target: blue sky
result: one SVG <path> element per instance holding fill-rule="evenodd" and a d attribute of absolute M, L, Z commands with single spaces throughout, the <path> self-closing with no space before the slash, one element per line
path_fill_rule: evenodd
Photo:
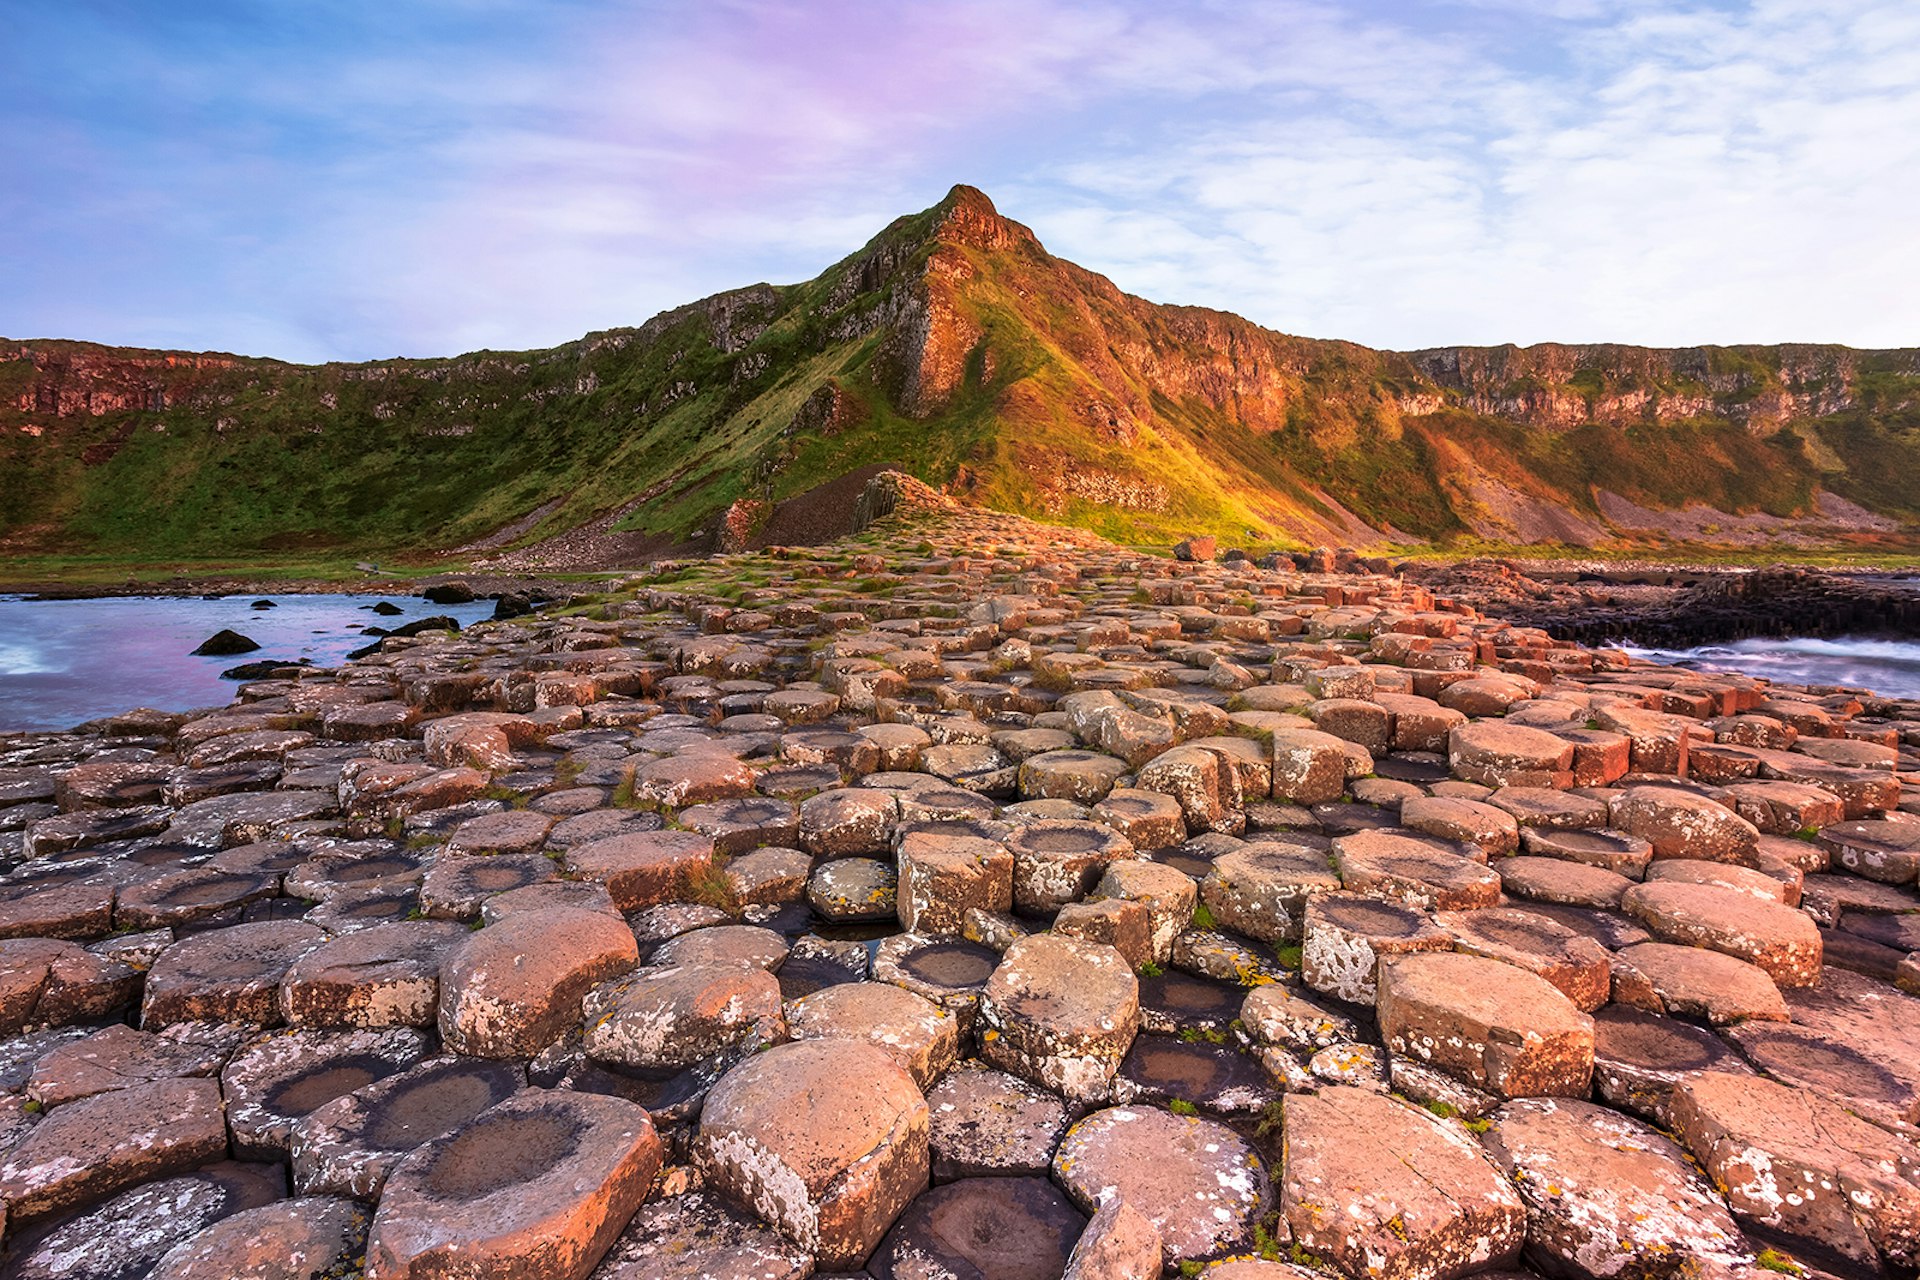
<path fill-rule="evenodd" d="M 548 345 L 747 282 L 802 280 L 960 180 L 978 185 L 1058 252 L 1156 300 L 1226 307 L 1279 330 L 1402 349 L 1443 343 L 1837 341 L 1869 347 L 1920 343 L 1920 5 L 1908 0 L 1476 0 L 1230 4 L 710 0 L 686 4 L 604 0 L 195 0 L 191 3 L 2 0 L 7 32 L 0 57 L 0 333 L 331 360 Z"/>

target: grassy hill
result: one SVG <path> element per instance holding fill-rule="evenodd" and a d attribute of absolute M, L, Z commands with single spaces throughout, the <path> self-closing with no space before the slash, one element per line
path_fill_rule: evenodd
<path fill-rule="evenodd" d="M 508 527 L 525 544 L 617 511 L 618 526 L 677 539 L 709 531 L 737 498 L 788 498 L 865 464 L 890 463 L 975 502 L 1147 543 L 1207 530 L 1241 543 L 1654 545 L 1665 541 L 1906 546 L 1920 523 L 1920 352 L 1797 346 L 1655 350 L 1619 346 L 1462 348 L 1396 353 L 1275 333 L 1223 312 L 1151 304 L 1052 254 L 964 186 L 803 285 L 747 287 L 549 350 L 312 366 L 218 355 L 138 351 L 62 341 L 0 342 L 0 545 L 9 555 L 66 554 L 136 558 L 429 553 L 459 547 Z"/>

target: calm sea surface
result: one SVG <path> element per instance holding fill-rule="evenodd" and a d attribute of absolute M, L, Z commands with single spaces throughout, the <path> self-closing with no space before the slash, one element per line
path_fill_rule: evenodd
<path fill-rule="evenodd" d="M 404 613 L 381 618 L 367 608 L 382 597 L 359 595 L 287 595 L 267 597 L 241 595 L 218 599 L 143 597 L 46 601 L 0 596 L 0 731 L 64 729 L 81 722 L 144 705 L 172 711 L 227 704 L 238 684 L 219 678 L 222 670 L 255 660 L 311 660 L 316 666 L 337 663 L 351 650 L 371 642 L 359 628 L 377 625 L 391 629 L 417 618 L 450 614 L 465 624 L 492 615 L 493 601 L 441 607 L 413 597 L 388 597 Z M 190 651 L 220 629 L 233 629 L 261 643 L 258 651 L 234 657 L 195 657 Z M 277 608 L 255 610 L 253 600 L 273 599 Z"/>

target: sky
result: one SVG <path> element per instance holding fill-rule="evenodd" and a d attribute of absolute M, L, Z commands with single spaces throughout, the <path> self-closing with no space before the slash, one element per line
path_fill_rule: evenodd
<path fill-rule="evenodd" d="M 1920 346 L 1920 5 L 1911 0 L 1177 0 L 697 0 L 190 0 L 0 0 L 0 334 L 329 360 L 547 346 L 753 281 L 803 281 L 960 181 L 980 187 L 1052 249 L 1151 299 L 1225 308 L 1281 331 L 1397 349 L 1460 343 L 1616 341 L 1651 345 L 1829 340 L 1863 347 Z"/>

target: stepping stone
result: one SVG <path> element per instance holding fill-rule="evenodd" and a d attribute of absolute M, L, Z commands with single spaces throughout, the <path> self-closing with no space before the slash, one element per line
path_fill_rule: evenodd
<path fill-rule="evenodd" d="M 440 1058 L 420 1063 L 325 1103 L 294 1121 L 289 1146 L 295 1188 L 302 1195 L 329 1194 L 365 1201 L 377 1200 L 389 1174 L 402 1159 L 424 1143 L 448 1135 L 526 1086 L 524 1071 L 511 1064 L 467 1058 Z"/>
<path fill-rule="evenodd" d="M 1609 816 L 1606 803 L 1585 796 L 1539 787 L 1510 786 L 1499 789 L 1486 802 L 1512 816 L 1522 828 L 1531 829 L 1579 830 L 1604 826 Z"/>
<path fill-rule="evenodd" d="M 641 1207 L 592 1275 L 594 1280 L 723 1280 L 805 1280 L 814 1274 L 812 1255 L 770 1228 L 701 1190 L 650 1201 Z"/>
<path fill-rule="evenodd" d="M 279 1200 L 285 1189 L 283 1174 L 270 1166 L 222 1161 L 184 1176 L 162 1178 L 128 1190 L 80 1216 L 11 1239 L 8 1280 L 77 1280 L 82 1277 L 112 1280 L 150 1275 L 161 1258 L 223 1218 Z"/>
<path fill-rule="evenodd" d="M 962 933 L 968 911 L 1006 911 L 1011 909 L 1015 858 L 1001 843 L 974 836 L 941 834 L 915 831 L 903 836 L 898 854 L 897 916 L 902 927 L 911 933 L 949 935 Z"/>
<path fill-rule="evenodd" d="M 1352 1004 L 1373 1006 L 1377 996 L 1377 970 L 1380 956 L 1453 949 L 1453 939 L 1423 912 L 1394 902 L 1342 893 L 1308 899 L 1301 957 L 1301 979 L 1313 990 Z"/>
<path fill-rule="evenodd" d="M 970 1059 L 957 1063 L 927 1094 L 930 1116 L 931 1175 L 936 1184 L 963 1178 L 1045 1174 L 1070 1118 L 1060 1098 L 1023 1080 Z"/>
<path fill-rule="evenodd" d="M 1805 913 L 1733 889 L 1676 880 L 1659 880 L 1636 886 L 1623 896 L 1622 908 L 1662 941 L 1709 948 L 1759 966 L 1782 988 L 1809 986 L 1819 981 L 1823 951 L 1818 927 Z"/>
<path fill-rule="evenodd" d="M 33 1100 L 49 1108 L 101 1094 L 168 1079 L 213 1076 L 224 1063 L 233 1045 L 226 1036 L 201 1040 L 143 1032 L 121 1024 L 111 1024 L 85 1038 L 57 1046 L 34 1060 L 26 1091 Z"/>
<path fill-rule="evenodd" d="M 753 795 L 757 780 L 756 771 L 744 761 L 707 750 L 648 760 L 636 766 L 630 774 L 632 796 L 643 805 L 670 809 Z"/>
<path fill-rule="evenodd" d="M 1200 885 L 1199 895 L 1220 925 L 1264 942 L 1291 943 L 1300 941 L 1307 907 L 1313 896 L 1340 888 L 1340 880 L 1329 866 L 1326 853 L 1293 843 L 1254 842 L 1215 858 Z"/>
<path fill-rule="evenodd" d="M 1273 748 L 1271 794 L 1272 799 L 1307 805 L 1337 801 L 1346 791 L 1349 759 L 1346 742 L 1332 734 L 1315 729 L 1278 729 L 1272 733 Z"/>
<path fill-rule="evenodd" d="M 1015 909 L 1032 914 L 1049 914 L 1088 895 L 1113 861 L 1132 858 L 1135 850 L 1121 835 L 1097 823 L 1068 820 L 1043 820 L 1026 824 L 1009 835 L 1004 844 L 1013 857 L 1012 902 Z"/>
<path fill-rule="evenodd" d="M 1551 1273 L 1588 1277 L 1672 1273 L 1684 1267 L 1739 1269 L 1749 1263 L 1754 1254 L 1714 1188 L 1697 1171 L 1682 1148 L 1650 1127 L 1585 1101 L 1530 1099 L 1508 1104 L 1495 1114 L 1484 1141 L 1489 1157 L 1528 1205 L 1527 1249 L 1530 1259 Z"/>
<path fill-rule="evenodd" d="M 868 1262 L 867 1271 L 877 1280 L 916 1280 L 937 1276 L 967 1277 L 971 1280 L 1056 1280 L 1062 1273 L 1087 1220 L 1045 1177 L 995 1177 L 967 1179 L 932 1188 L 909 1205 Z"/>
<path fill-rule="evenodd" d="M 1139 851 L 1151 851 L 1171 847 L 1185 840 L 1187 835 L 1184 817 L 1178 803 L 1172 797 L 1136 788 L 1116 788 L 1091 808 L 1091 819 L 1115 830 Z"/>
<path fill-rule="evenodd" d="M 1449 1280 L 1516 1258 L 1527 1237 L 1527 1215 L 1522 1200 L 1465 1132 L 1413 1106 L 1365 1088 L 1330 1087 L 1315 1094 L 1288 1094 L 1283 1113 L 1286 1160 L 1280 1183 L 1280 1207 L 1297 1244 L 1352 1275 L 1415 1276 Z"/>
<path fill-rule="evenodd" d="M 1542 977 L 1562 992 L 1580 1010 L 1590 1013 L 1609 1002 L 1611 986 L 1609 952 L 1596 941 L 1548 918 L 1524 909 L 1495 907 L 1476 911 L 1437 913 L 1433 922 L 1450 937 L 1454 948 L 1464 953 L 1503 961 Z"/>
<path fill-rule="evenodd" d="M 1809 828 L 1822 828 L 1841 822 L 1845 815 L 1845 806 L 1839 798 L 1819 788 L 1797 783 L 1778 781 L 1738 782 L 1724 789 L 1736 812 L 1764 834 L 1791 836 Z"/>
<path fill-rule="evenodd" d="M 1497 873 L 1454 848 L 1426 838 L 1375 831 L 1339 837 L 1333 841 L 1333 857 L 1342 885 L 1350 891 L 1391 898 L 1422 909 L 1465 909 L 1495 905 L 1501 894 L 1501 878 Z"/>
<path fill-rule="evenodd" d="M 525 855 L 538 853 L 555 823 L 554 817 L 530 810 L 510 810 L 467 820 L 454 829 L 443 851 L 447 855 Z"/>
<path fill-rule="evenodd" d="M 1748 1075 L 1704 1071 L 1678 1081 L 1668 1110 L 1675 1133 L 1723 1191 L 1737 1218 L 1782 1241 L 1810 1263 L 1845 1275 L 1879 1272 L 1882 1252 L 1899 1266 L 1913 1266 L 1917 1241 L 1913 1223 L 1920 1219 L 1920 1156 L 1912 1144 L 1856 1117 L 1816 1093 Z"/>
<path fill-rule="evenodd" d="M 1115 1098 L 1126 1103 L 1169 1105 L 1176 1101 L 1218 1115 L 1255 1115 L 1280 1096 L 1258 1062 L 1230 1045 L 1222 1034 L 1220 1043 L 1166 1035 L 1142 1034 L 1135 1037 L 1113 1086 Z"/>
<path fill-rule="evenodd" d="M 1755 1019 L 1786 1022 L 1789 1013 L 1780 989 L 1765 969 L 1718 951 L 1660 942 L 1645 942 L 1617 951 L 1613 963 L 1613 998 L 1616 1003 L 1660 1013 L 1705 1019 L 1718 1026 Z"/>
<path fill-rule="evenodd" d="M 558 879 L 553 861 L 537 853 L 466 857 L 444 851 L 422 880 L 419 895 L 420 909 L 430 918 L 450 920 L 477 919 L 486 900 L 494 895 Z"/>
<path fill-rule="evenodd" d="M 1612 870 L 1557 858 L 1524 855 L 1501 860 L 1495 867 L 1503 888 L 1511 896 L 1533 902 L 1613 910 L 1618 909 L 1625 894 L 1636 882 Z"/>
<path fill-rule="evenodd" d="M 126 887 L 119 893 L 115 905 L 116 926 L 134 930 L 181 926 L 225 915 L 232 917 L 230 923 L 239 923 L 239 913 L 246 904 L 274 896 L 279 890 L 279 876 L 229 873 L 209 868 L 192 868 L 167 874 L 144 883 Z"/>
<path fill-rule="evenodd" d="M 1172 1035 L 1187 1033 L 1206 1035 L 1226 1032 L 1239 1014 L 1246 988 L 1237 981 L 1223 981 L 1167 969 L 1158 975 L 1141 976 L 1139 983 L 1143 1030 Z"/>
<path fill-rule="evenodd" d="M 1162 752 L 1140 766 L 1136 775 L 1138 788 L 1168 795 L 1178 803 L 1187 828 L 1192 831 L 1224 831 L 1237 834 L 1245 825 L 1242 796 L 1237 776 L 1219 755 L 1202 747 L 1184 744 Z"/>
<path fill-rule="evenodd" d="M 1674 882 L 1712 886 L 1748 894 L 1767 902 L 1788 906 L 1795 905 L 1790 896 L 1797 900 L 1798 872 L 1790 883 L 1758 870 L 1741 865 L 1686 859 L 1663 859 L 1648 866 L 1646 877 L 1647 882 Z"/>
<path fill-rule="evenodd" d="M 1574 744 L 1544 730 L 1484 719 L 1454 727 L 1448 734 L 1448 761 L 1454 777 L 1492 787 L 1520 786 L 1564 789 L 1571 786 Z"/>
<path fill-rule="evenodd" d="M 1445 840 L 1473 845 L 1481 851 L 1482 859 L 1509 856 L 1517 850 L 1520 837 L 1519 826 L 1513 815 L 1493 805 L 1465 799 L 1422 795 L 1409 797 L 1399 808 L 1399 821 L 1405 828 Z"/>
<path fill-rule="evenodd" d="M 95 954 L 69 941 L 49 939 L 14 939 L 0 942 L 0 1036 L 11 1036 L 25 1029 L 99 1020 L 131 1006 L 139 996 L 141 978 L 130 966 Z"/>
<path fill-rule="evenodd" d="M 893 863 L 865 857 L 847 857 L 824 863 L 813 869 L 807 884 L 806 899 L 819 915 L 831 921 L 874 921 L 895 919 L 898 909 L 898 874 Z"/>
<path fill-rule="evenodd" d="M 175 943 L 164 952 L 146 975 L 141 1022 L 148 1030 L 184 1021 L 231 1021 L 271 1027 L 281 1020 L 278 988 L 295 961 L 327 940 L 321 929 L 301 922 L 279 921 L 237 925 L 198 934 Z"/>
<path fill-rule="evenodd" d="M 713 840 L 716 852 L 723 855 L 739 855 L 764 846 L 793 846 L 799 842 L 800 831 L 797 806 L 783 800 L 755 796 L 692 806 L 681 811 L 677 818 L 680 824 Z"/>
<path fill-rule="evenodd" d="M 1920 821 L 1863 820 L 1839 823 L 1823 828 L 1817 837 L 1818 843 L 1830 853 L 1833 863 L 1864 878 L 1884 883 L 1912 886 L 1920 875 Z"/>
<path fill-rule="evenodd" d="M 1077 750 L 1052 750 L 1028 757 L 1020 763 L 1018 774 L 1018 792 L 1025 799 L 1063 799 L 1090 805 L 1104 800 L 1127 770 L 1125 762 L 1101 753 Z"/>
<path fill-rule="evenodd" d="M 888 982 L 858 982 L 831 986 L 793 1002 L 786 1010 L 787 1031 L 793 1040 L 832 1038 L 862 1040 L 883 1049 L 909 1072 L 922 1090 L 947 1071 L 959 1054 L 958 1020 L 950 1013 L 922 997 Z"/>
<path fill-rule="evenodd" d="M 1595 1011 L 1595 1087 L 1602 1101 L 1664 1125 L 1666 1103 L 1676 1082 L 1695 1071 L 1719 1071 L 1751 1074 L 1749 1067 L 1714 1034 L 1688 1023 L 1616 1004 Z"/>
<path fill-rule="evenodd" d="M 1655 858 L 1679 857 L 1750 865 L 1758 846 L 1759 831 L 1731 809 L 1692 792 L 1668 786 L 1638 786 L 1615 797 L 1610 804 L 1610 824 L 1622 831 L 1649 841 Z"/>
<path fill-rule="evenodd" d="M 111 931 L 116 887 L 107 877 L 92 876 L 61 883 L 41 881 L 19 882 L 0 891 L 0 939 L 34 937 L 81 940 L 104 936 Z"/>
<path fill-rule="evenodd" d="M 1283 1047 L 1308 1055 L 1330 1047 L 1360 1039 L 1359 1025 L 1351 1019 L 1292 992 L 1282 985 L 1275 983 L 1256 987 L 1246 993 L 1240 1012 L 1240 1019 L 1253 1039 L 1260 1044 Z"/>
<path fill-rule="evenodd" d="M 796 902 L 804 899 L 813 864 L 811 856 L 797 849 L 781 846 L 754 848 L 731 858 L 722 870 L 732 900 L 744 905 L 773 905 Z"/>
<path fill-rule="evenodd" d="M 814 1254 L 820 1267 L 845 1269 L 862 1261 L 928 1180 L 928 1106 L 909 1074 L 877 1046 L 850 1040 L 828 1039 L 791 1042 L 757 1054 L 730 1070 L 707 1095 L 694 1144 L 694 1158 L 714 1190 L 757 1214 Z M 807 1098 L 809 1107 L 795 1107 L 795 1098 Z"/>
<path fill-rule="evenodd" d="M 454 1052 L 492 1058 L 527 1058 L 539 1052 L 579 1019 L 582 999 L 590 987 L 635 966 L 638 953 L 634 935 L 619 918 L 577 908 L 557 907 L 514 914 L 471 935 L 446 955 L 441 968 L 438 1025 L 444 1044 Z"/>
<path fill-rule="evenodd" d="M 1121 953 L 1131 967 L 1138 968 L 1153 962 L 1152 917 L 1148 907 L 1143 903 L 1110 899 L 1097 902 L 1070 903 L 1061 908 L 1054 920 L 1051 931 L 1060 935 L 1112 946 Z"/>
<path fill-rule="evenodd" d="M 772 970 L 779 967 L 790 951 L 785 937 L 772 929 L 751 925 L 721 923 L 686 931 L 661 944 L 651 956 L 653 966 L 723 964 Z"/>
<path fill-rule="evenodd" d="M 1270 1193 L 1267 1169 L 1255 1151 L 1235 1131 L 1213 1120 L 1179 1116 L 1158 1108 L 1123 1106 L 1094 1112 L 1070 1127 L 1054 1158 L 1053 1177 L 1083 1211 L 1092 1212 L 1115 1197 L 1142 1213 L 1160 1233 L 1165 1263 L 1213 1256 L 1245 1242 L 1268 1204 Z"/>
<path fill-rule="evenodd" d="M 487 898 L 481 905 L 480 918 L 483 925 L 493 925 L 513 914 L 553 907 L 567 907 L 594 911 L 613 916 L 620 914 L 603 885 L 586 881 L 556 880 L 512 890 Z"/>
<path fill-rule="evenodd" d="M 411 921 L 380 924 L 345 934 L 302 955 L 289 967 L 280 987 L 280 1006 L 287 1023 L 296 1026 L 346 1028 L 433 1027 L 438 1009 L 439 975 L 443 956 L 469 936 L 465 926 L 447 921 Z"/>
<path fill-rule="evenodd" d="M 1521 831 L 1522 846 L 1528 855 L 1564 860 L 1610 871 L 1629 879 L 1641 879 L 1653 857 L 1652 844 L 1639 837 L 1611 831 L 1558 830 L 1529 827 Z"/>
<path fill-rule="evenodd" d="M 624 1100 L 601 1095 L 528 1089 L 495 1106 L 450 1135 L 433 1140 L 399 1163 L 386 1182 L 367 1242 L 366 1273 L 381 1280 L 425 1280 L 471 1272 L 473 1258 L 485 1259 L 485 1272 L 493 1276 L 585 1280 L 645 1198 L 662 1158 L 662 1144 L 644 1110 Z"/>
<path fill-rule="evenodd" d="M 894 796 L 879 790 L 838 788 L 820 792 L 800 804 L 800 846 L 817 857 L 869 856 L 888 853 L 899 810 Z"/>
<path fill-rule="evenodd" d="M 1754 1022 L 1730 1027 L 1723 1034 L 1764 1074 L 1794 1087 L 1814 1091 L 1866 1119 L 1898 1133 L 1920 1116 L 1920 1074 L 1913 1059 L 1901 1063 L 1898 1048 L 1887 1045 L 1857 1046 L 1826 1032 L 1789 1023 Z"/>
<path fill-rule="evenodd" d="M 598 1061 L 639 1068 L 687 1067 L 731 1046 L 782 1041 L 787 1035 L 778 980 L 766 969 L 738 964 L 692 964 L 649 969 L 587 993 L 583 1011 L 587 1028 L 584 1044 L 587 1054 Z"/>
<path fill-rule="evenodd" d="M 982 1055 L 990 1063 L 1063 1094 L 1069 1101 L 1085 1103 L 1103 1098 L 1140 1024 L 1138 981 L 1122 956 L 1111 947 L 1050 935 L 1035 935 L 1013 943 L 985 985 L 980 1004 Z"/>
<path fill-rule="evenodd" d="M 168 1251 L 150 1273 L 147 1280 L 327 1280 L 354 1266 L 363 1253 L 369 1218 L 365 1208 L 349 1200 L 330 1197 L 305 1197 L 245 1210 L 224 1219 Z"/>
<path fill-rule="evenodd" d="M 713 844 L 710 839 L 692 832 L 662 830 L 616 835 L 567 848 L 565 866 L 575 876 L 603 884 L 620 911 L 627 912 L 653 905 L 689 898 L 695 885 L 712 868 Z"/>
<path fill-rule="evenodd" d="M 1198 896 L 1193 879 L 1182 872 L 1155 862 L 1136 858 L 1115 862 L 1108 867 L 1093 891 L 1094 901 L 1110 899 L 1142 903 L 1149 912 L 1149 944 L 1154 962 L 1164 965 L 1170 956 L 1174 939 L 1190 925 Z"/>
<path fill-rule="evenodd" d="M 210 1079 L 166 1079 L 97 1095 L 54 1109 L 0 1158 L 0 1201 L 12 1228 L 98 1201 L 126 1187 L 190 1169 L 227 1154 L 227 1136 L 219 1085 Z"/>
<path fill-rule="evenodd" d="M 797 940 L 776 974 L 784 999 L 794 1000 L 831 986 L 867 980 L 872 966 L 865 943 L 848 939 L 830 940 L 809 934 Z"/>
<path fill-rule="evenodd" d="M 1387 956 L 1381 964 L 1377 1015 L 1383 1043 L 1391 1053 L 1425 1063 L 1499 1097 L 1587 1095 L 1591 1081 L 1594 1036 L 1592 1020 L 1546 980 L 1501 961 L 1451 952 Z"/>
<path fill-rule="evenodd" d="M 269 1162 L 284 1159 L 294 1123 L 334 1099 L 407 1069 L 426 1057 L 431 1043 L 425 1034 L 407 1027 L 374 1031 L 299 1031 L 270 1035 L 238 1051 L 220 1075 L 235 1156 Z"/>

